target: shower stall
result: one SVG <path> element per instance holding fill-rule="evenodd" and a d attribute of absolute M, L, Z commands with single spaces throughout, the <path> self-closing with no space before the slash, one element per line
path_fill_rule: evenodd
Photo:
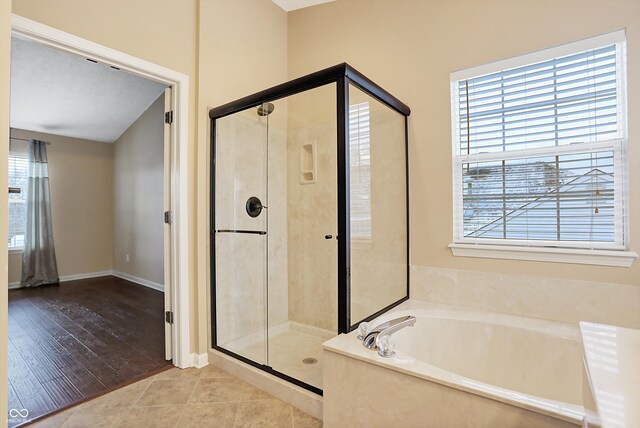
<path fill-rule="evenodd" d="M 333 336 L 353 330 L 360 322 L 374 318 L 407 299 L 409 291 L 407 120 L 411 109 L 347 64 L 340 64 L 243 98 L 210 110 L 211 129 L 211 313 L 213 348 L 314 392 L 322 394 L 322 343 Z"/>

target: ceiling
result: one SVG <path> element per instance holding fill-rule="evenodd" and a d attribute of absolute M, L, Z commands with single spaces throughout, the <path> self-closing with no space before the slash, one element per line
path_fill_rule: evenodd
<path fill-rule="evenodd" d="M 129 127 L 163 92 L 166 85 L 133 75 L 87 59 L 14 36 L 11 42 L 11 127 L 21 129 L 109 143 L 115 142 Z"/>
<path fill-rule="evenodd" d="M 331 2 L 337 0 L 273 0 L 273 2 L 280 6 L 283 9 L 288 12 L 294 10 L 313 6 L 324 3 Z"/>

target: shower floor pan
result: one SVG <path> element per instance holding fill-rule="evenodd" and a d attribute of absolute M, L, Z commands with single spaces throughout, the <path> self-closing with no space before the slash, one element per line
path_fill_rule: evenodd
<path fill-rule="evenodd" d="M 268 365 L 277 371 L 285 374 L 322 390 L 322 343 L 338 334 L 337 333 L 306 325 L 289 321 L 272 328 L 268 345 Z M 255 336 L 251 338 L 242 339 L 223 345 L 224 348 L 255 361 L 265 361 L 265 347 L 264 338 Z"/>

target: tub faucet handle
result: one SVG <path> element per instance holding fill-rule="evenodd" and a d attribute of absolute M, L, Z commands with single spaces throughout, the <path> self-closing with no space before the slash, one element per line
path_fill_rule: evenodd
<path fill-rule="evenodd" d="M 406 327 L 415 325 L 416 317 L 412 316 L 405 316 L 388 321 L 377 326 L 365 335 L 363 341 L 363 345 L 370 350 L 378 350 L 378 337 L 389 336 Z"/>
<path fill-rule="evenodd" d="M 383 357 L 390 358 L 395 357 L 396 353 L 395 352 L 395 339 L 390 335 L 385 335 L 381 336 L 379 335 L 376 340 L 378 350 L 378 354 Z"/>
<path fill-rule="evenodd" d="M 360 340 L 364 340 L 364 339 L 371 330 L 371 325 L 367 322 L 363 322 L 359 324 L 358 330 L 358 334 L 357 338 Z"/>

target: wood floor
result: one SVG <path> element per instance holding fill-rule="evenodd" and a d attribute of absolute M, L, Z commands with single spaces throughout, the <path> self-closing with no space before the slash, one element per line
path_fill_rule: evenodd
<path fill-rule="evenodd" d="M 9 409 L 27 409 L 31 419 L 97 395 L 122 384 L 126 384 L 170 365 L 164 358 L 164 294 L 113 276 L 66 282 L 56 286 L 9 291 L 9 340 L 8 345 Z"/>

